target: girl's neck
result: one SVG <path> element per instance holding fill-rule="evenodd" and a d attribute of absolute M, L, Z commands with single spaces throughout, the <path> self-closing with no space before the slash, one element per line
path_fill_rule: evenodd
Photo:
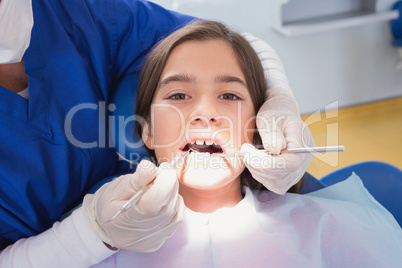
<path fill-rule="evenodd" d="M 226 185 L 221 188 L 211 190 L 197 189 L 189 187 L 183 184 L 180 184 L 179 193 L 183 197 L 186 207 L 195 212 L 206 213 L 211 213 L 221 208 L 226 207 L 230 208 L 236 206 L 243 198 L 241 191 L 240 181 L 238 179 L 229 185 Z"/>

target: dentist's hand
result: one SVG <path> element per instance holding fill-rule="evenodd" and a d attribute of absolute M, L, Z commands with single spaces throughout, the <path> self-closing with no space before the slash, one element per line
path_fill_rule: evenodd
<path fill-rule="evenodd" d="M 279 155 L 280 151 L 286 148 L 314 147 L 315 145 L 311 132 L 301 119 L 298 110 L 298 106 L 293 97 L 290 91 L 279 88 L 269 89 L 268 99 L 258 111 L 256 123 L 265 149 L 275 155 L 269 155 L 263 152 L 258 151 L 255 147 L 250 144 L 244 144 L 240 150 L 247 153 L 243 160 L 254 178 L 261 183 L 268 189 L 279 194 L 283 194 L 300 180 L 306 171 L 314 155 L 310 153 L 289 154 L 285 153 Z"/>
<path fill-rule="evenodd" d="M 126 249 L 141 252 L 150 252 L 159 249 L 165 241 L 173 235 L 178 225 L 182 220 L 184 205 L 182 197 L 178 193 L 178 184 L 176 172 L 168 165 L 164 163 L 158 168 L 148 160 L 142 160 L 134 174 L 124 175 L 109 183 L 100 188 L 95 194 L 85 196 L 83 204 L 84 214 L 88 223 L 102 241 L 114 247 L 121 249 Z M 149 183 L 153 184 L 134 205 L 125 212 L 112 221 L 107 222 L 116 214 L 129 199 L 143 187 Z"/>

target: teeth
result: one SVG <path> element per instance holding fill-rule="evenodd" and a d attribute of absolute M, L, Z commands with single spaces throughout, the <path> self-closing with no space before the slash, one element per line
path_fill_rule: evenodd
<path fill-rule="evenodd" d="M 198 140 L 197 140 L 194 142 L 198 145 L 204 145 L 204 141 Z"/>
<path fill-rule="evenodd" d="M 209 145 L 207 146 L 214 145 L 218 145 L 212 141 L 194 140 L 196 141 L 192 142 L 193 144 L 200 145 Z"/>

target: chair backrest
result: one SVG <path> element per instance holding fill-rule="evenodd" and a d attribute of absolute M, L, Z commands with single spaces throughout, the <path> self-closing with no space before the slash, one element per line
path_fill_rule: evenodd
<path fill-rule="evenodd" d="M 364 185 L 373 197 L 390 212 L 402 227 L 402 171 L 398 168 L 392 165 L 383 162 L 369 161 L 352 165 L 341 169 L 327 175 L 320 179 L 321 182 L 328 186 L 346 179 L 354 172 L 360 177 Z"/>
<path fill-rule="evenodd" d="M 394 37 L 393 45 L 397 47 L 402 47 L 402 1 L 399 1 L 395 3 L 392 9 L 394 10 L 398 10 L 399 12 L 399 18 L 390 21 L 390 23 L 391 31 Z"/>

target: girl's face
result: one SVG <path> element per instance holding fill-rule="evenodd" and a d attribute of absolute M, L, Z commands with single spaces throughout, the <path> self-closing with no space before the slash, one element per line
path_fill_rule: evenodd
<path fill-rule="evenodd" d="M 159 163 L 172 161 L 174 157 L 188 151 L 192 152 L 184 158 L 183 164 L 177 165 L 176 169 L 180 183 L 186 187 L 207 190 L 213 190 L 226 187 L 230 184 L 240 186 L 239 177 L 245 166 L 239 157 L 224 157 L 223 152 L 238 151 L 243 143 L 252 141 L 255 125 L 255 113 L 252 101 L 244 77 L 233 50 L 227 43 L 221 40 L 211 40 L 209 41 L 188 41 L 176 47 L 170 55 L 161 75 L 158 88 L 151 109 L 150 127 L 144 127 L 143 139 L 147 147 L 154 150 Z"/>

